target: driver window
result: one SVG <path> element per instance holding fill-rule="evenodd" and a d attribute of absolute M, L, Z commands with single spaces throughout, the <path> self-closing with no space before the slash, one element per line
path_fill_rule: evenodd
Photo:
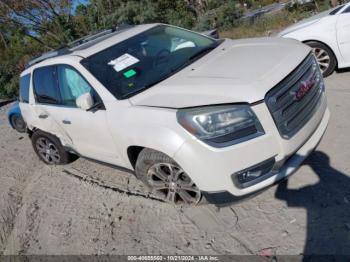
<path fill-rule="evenodd" d="M 72 106 L 76 107 L 76 99 L 81 95 L 85 93 L 92 93 L 92 88 L 87 82 L 76 70 L 69 66 L 63 65 L 58 65 L 58 76 L 59 86 L 61 95 L 62 105 Z"/>

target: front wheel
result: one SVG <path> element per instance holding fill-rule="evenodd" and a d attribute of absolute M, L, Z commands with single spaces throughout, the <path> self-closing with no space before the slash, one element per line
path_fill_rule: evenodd
<path fill-rule="evenodd" d="M 321 43 L 312 41 L 311 42 L 307 42 L 305 43 L 311 47 L 319 65 L 321 70 L 324 77 L 331 75 L 334 71 L 337 65 L 337 61 L 335 56 L 332 50 L 327 46 Z"/>
<path fill-rule="evenodd" d="M 177 205 L 196 205 L 200 202 L 202 195 L 200 190 L 188 175 L 173 159 L 162 153 L 151 149 L 143 149 L 138 157 L 136 165 L 136 176 L 154 192 L 161 196 L 165 201 Z"/>

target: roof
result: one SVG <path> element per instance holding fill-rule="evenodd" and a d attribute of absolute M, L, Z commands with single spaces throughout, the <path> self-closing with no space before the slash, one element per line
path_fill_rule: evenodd
<path fill-rule="evenodd" d="M 158 24 L 143 24 L 145 25 L 129 26 L 121 26 L 108 29 L 101 31 L 97 33 L 86 36 L 72 42 L 67 45 L 55 50 L 45 53 L 40 56 L 33 59 L 26 64 L 26 69 L 36 64 L 38 64 L 49 59 L 61 56 L 68 55 L 72 55 L 79 56 L 84 58 L 103 50 L 109 47 L 125 40 L 133 36 L 151 28 Z"/>
<path fill-rule="evenodd" d="M 138 25 L 123 31 L 119 32 L 119 33 L 105 39 L 104 40 L 92 45 L 88 45 L 83 48 L 79 48 L 73 49 L 73 54 L 76 55 L 83 57 L 87 57 L 103 50 L 107 48 L 123 41 L 147 30 L 154 27 L 160 24 L 145 24 L 141 25 Z"/>

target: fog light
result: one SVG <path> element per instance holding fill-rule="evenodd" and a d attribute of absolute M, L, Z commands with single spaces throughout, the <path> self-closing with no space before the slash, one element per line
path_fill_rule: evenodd
<path fill-rule="evenodd" d="M 267 178 L 273 175 L 272 169 L 275 163 L 275 158 L 271 158 L 267 160 L 251 167 L 233 174 L 232 179 L 236 186 L 241 188 L 245 188 L 253 185 L 258 183 Z"/>

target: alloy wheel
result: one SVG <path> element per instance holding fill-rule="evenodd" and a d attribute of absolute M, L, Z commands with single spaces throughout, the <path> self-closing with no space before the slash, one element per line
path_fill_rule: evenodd
<path fill-rule="evenodd" d="M 313 48 L 313 51 L 316 57 L 318 63 L 323 74 L 329 67 L 331 62 L 331 60 L 330 55 L 324 49 L 318 48 Z"/>
<path fill-rule="evenodd" d="M 36 142 L 36 150 L 37 148 L 39 154 L 42 158 L 43 160 L 49 164 L 59 164 L 60 162 L 60 155 L 58 150 L 56 146 L 48 139 L 44 137 L 40 137 Z"/>
<path fill-rule="evenodd" d="M 184 171 L 183 169 L 176 165 L 168 163 L 157 163 L 150 167 L 147 174 L 147 179 L 149 184 L 155 192 L 156 191 L 162 194 L 166 202 L 169 202 L 175 204 L 183 204 L 196 205 L 200 201 L 201 197 L 201 191 Z"/>

